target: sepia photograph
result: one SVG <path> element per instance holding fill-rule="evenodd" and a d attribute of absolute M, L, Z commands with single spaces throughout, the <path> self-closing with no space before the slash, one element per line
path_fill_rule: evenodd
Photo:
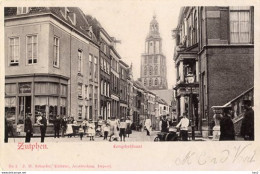
<path fill-rule="evenodd" d="M 242 143 L 244 148 L 240 147 L 228 148 L 231 152 L 223 157 L 226 150 L 215 150 L 221 157 L 208 156 L 201 160 L 206 151 L 198 155 L 198 163 L 219 165 L 231 159 L 232 152 L 235 148 L 233 163 L 240 160 L 240 164 L 249 162 L 253 165 L 260 162 L 255 159 L 256 149 L 253 148 L 256 140 L 254 111 L 255 107 L 254 87 L 255 77 L 255 36 L 259 34 L 255 30 L 255 3 L 240 5 L 234 4 L 207 5 L 199 4 L 189 5 L 179 3 L 175 5 L 174 1 L 128 1 L 123 2 L 115 1 L 81 1 L 81 4 L 74 3 L 66 4 L 58 3 L 22 4 L 7 3 L 3 5 L 3 38 L 1 42 L 3 46 L 3 92 L 2 106 L 4 117 L 2 121 L 2 144 L 6 148 L 14 147 L 13 151 L 39 151 L 50 153 L 52 147 L 74 147 L 75 152 L 79 147 L 106 146 L 101 152 L 127 149 L 124 153 L 131 153 L 130 149 L 142 150 L 148 146 L 167 147 L 164 152 L 168 152 L 175 147 L 175 152 L 183 146 L 190 148 L 196 144 L 194 152 L 200 146 L 222 147 L 227 143 L 234 145 Z M 112 160 L 111 164 L 89 165 L 55 164 L 33 165 L 31 169 L 40 170 L 96 170 L 111 170 Z M 175 156 L 174 164 L 182 166 L 191 163 L 188 158 L 193 158 L 193 153 L 187 150 L 182 153 L 184 160 Z M 162 168 L 149 163 L 140 169 L 152 170 L 144 167 L 152 166 L 157 169 L 172 170 L 172 166 L 168 164 L 169 168 Z M 22 165 L 16 168 L 11 164 L 5 164 L 6 170 L 21 169 Z M 91 151 L 90 147 L 87 151 L 82 150 L 80 154 L 87 154 Z M 238 159 L 244 149 L 249 151 Z M 151 152 L 157 152 L 153 147 Z M 25 170 L 31 168 L 26 165 Z"/>

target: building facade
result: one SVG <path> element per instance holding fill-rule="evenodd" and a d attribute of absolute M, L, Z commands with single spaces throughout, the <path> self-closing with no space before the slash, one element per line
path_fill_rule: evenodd
<path fill-rule="evenodd" d="M 100 117 L 101 115 L 103 119 L 106 120 L 110 117 L 111 113 L 111 99 L 110 88 L 111 84 L 110 83 L 111 65 L 110 48 L 112 40 L 111 38 L 106 31 L 102 28 L 101 28 L 99 33 L 100 51 Z"/>
<path fill-rule="evenodd" d="M 32 8 L 26 7 L 19 7 L 17 8 L 5 8 L 5 66 L 5 109 L 7 118 L 13 120 L 15 126 L 24 124 L 25 115 L 32 114 L 32 123 L 36 122 L 36 116 L 41 113 L 46 115 L 48 125 L 51 126 L 55 115 L 67 116 L 71 116 L 80 121 L 84 118 L 94 118 L 97 116 L 91 113 L 90 106 L 95 104 L 94 101 L 99 100 L 98 95 L 94 95 L 98 89 L 97 85 L 99 72 L 97 68 L 99 60 L 99 47 L 96 42 L 96 39 L 91 30 L 82 30 L 89 27 L 82 11 L 78 8 L 61 8 L 57 7 L 53 8 L 37 7 Z M 90 57 L 93 64 L 93 83 L 90 82 Z M 91 90 L 94 90 L 93 95 L 94 100 L 91 102 L 89 99 Z M 94 107 L 98 109 L 98 104 Z M 92 84 L 93 89 L 89 88 Z"/>
<path fill-rule="evenodd" d="M 120 104 L 119 106 L 120 100 L 120 87 L 119 70 L 119 61 L 121 58 L 119 54 L 117 52 L 114 47 L 111 47 L 110 53 L 111 59 L 111 77 L 110 75 L 111 83 L 111 116 L 115 117 L 118 119 L 120 119 Z"/>
<path fill-rule="evenodd" d="M 121 60 L 119 62 L 119 70 L 120 88 L 120 118 L 126 118 L 128 109 L 128 94 L 127 75 L 127 71 L 129 67 L 126 63 Z"/>
<path fill-rule="evenodd" d="M 167 80 L 167 76 L 166 57 L 163 55 L 162 50 L 162 39 L 160 36 L 159 29 L 159 25 L 156 19 L 155 15 L 150 23 L 150 27 L 148 36 L 146 37 L 145 44 L 145 52 L 146 53 L 142 54 L 141 61 L 141 71 L 140 78 L 142 83 L 147 89 L 152 90 L 158 90 L 167 89 L 168 87 Z"/>
<path fill-rule="evenodd" d="M 212 106 L 222 106 L 242 93 L 253 87 L 254 83 L 254 8 L 245 6 L 241 7 L 219 7 L 183 7 L 180 12 L 178 26 L 173 32 L 174 37 L 176 40 L 176 48 L 174 58 L 177 71 L 177 83 L 175 88 L 177 99 L 177 112 L 179 116 L 188 109 L 190 118 L 197 129 L 202 131 L 207 132 L 212 128 L 211 124 L 213 120 L 213 115 Z"/>

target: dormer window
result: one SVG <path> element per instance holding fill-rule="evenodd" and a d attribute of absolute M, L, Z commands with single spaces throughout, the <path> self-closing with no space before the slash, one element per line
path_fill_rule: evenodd
<path fill-rule="evenodd" d="M 61 13 L 65 19 L 67 19 L 70 11 L 69 10 L 67 7 L 64 7 L 62 11 L 61 9 Z M 64 11 L 63 12 L 63 10 L 64 10 Z"/>
<path fill-rule="evenodd" d="M 76 14 L 73 12 L 69 12 L 68 15 L 69 13 L 68 18 L 73 25 L 76 25 Z"/>
<path fill-rule="evenodd" d="M 17 15 L 25 14 L 29 13 L 29 7 L 17 7 Z"/>

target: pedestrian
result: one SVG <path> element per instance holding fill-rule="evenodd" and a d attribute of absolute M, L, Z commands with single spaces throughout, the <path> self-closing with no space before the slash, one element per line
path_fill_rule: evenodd
<path fill-rule="evenodd" d="M 223 116 L 220 121 L 220 136 L 219 140 L 222 141 L 226 141 L 235 140 L 235 134 L 233 121 L 232 121 L 230 113 L 231 107 L 225 107 L 223 110 Z"/>
<path fill-rule="evenodd" d="M 37 120 L 37 121 L 40 126 L 41 136 L 41 143 L 45 142 L 44 141 L 45 136 L 47 127 L 47 122 L 45 114 L 43 114 L 41 113 Z"/>
<path fill-rule="evenodd" d="M 120 141 L 122 141 L 122 137 L 123 137 L 123 141 L 125 141 L 126 133 L 127 123 L 126 123 L 124 118 L 122 117 L 119 124 L 119 130 L 120 128 L 119 132 L 120 131 L 119 135 L 120 137 Z"/>
<path fill-rule="evenodd" d="M 92 120 L 92 119 L 89 120 L 88 129 L 88 134 L 90 138 L 90 141 L 94 141 L 94 137 L 96 132 L 95 129 L 95 125 L 93 121 Z"/>
<path fill-rule="evenodd" d="M 33 131 L 32 123 L 31 118 L 31 114 L 27 114 L 25 121 L 24 128 L 24 132 L 26 132 L 26 136 L 25 141 L 26 143 L 30 143 L 31 138 Z"/>
<path fill-rule="evenodd" d="M 254 110 L 252 108 L 252 104 L 250 100 L 243 100 L 243 105 L 242 105 L 244 109 L 244 116 L 242 121 L 240 133 L 244 140 L 248 140 L 253 141 L 254 139 Z"/>
<path fill-rule="evenodd" d="M 67 120 L 66 116 L 63 116 L 62 120 L 61 121 L 62 137 L 66 136 L 65 135 L 65 134 L 67 127 Z"/>
<path fill-rule="evenodd" d="M 73 125 L 72 123 L 73 136 L 75 137 L 78 129 L 79 127 L 77 121 L 73 119 L 73 123 L 72 121 Z"/>
<path fill-rule="evenodd" d="M 70 117 L 68 120 L 67 129 L 66 128 L 66 133 L 68 136 L 68 138 L 71 138 L 73 134 L 73 131 L 72 124 L 73 126 L 72 122 L 74 119 Z"/>
<path fill-rule="evenodd" d="M 166 115 L 163 115 L 163 117 L 159 123 L 159 127 L 161 132 L 167 133 L 168 132 L 169 124 L 168 120 L 166 119 Z"/>
<path fill-rule="evenodd" d="M 55 137 L 59 138 L 59 134 L 61 125 L 61 120 L 59 115 L 57 115 L 54 120 L 54 138 L 57 138 Z"/>
<path fill-rule="evenodd" d="M 132 122 L 129 117 L 127 117 L 126 122 L 127 125 L 126 132 L 127 137 L 129 137 L 129 136 L 132 132 L 131 126 Z"/>
<path fill-rule="evenodd" d="M 186 113 L 183 113 L 183 117 L 180 121 L 176 127 L 179 128 L 180 128 L 180 134 L 182 141 L 188 141 L 188 127 L 190 122 L 188 118 L 186 117 Z"/>
<path fill-rule="evenodd" d="M 80 140 L 82 140 L 84 132 L 82 124 L 81 126 L 80 124 L 79 129 Z"/>
<path fill-rule="evenodd" d="M 151 120 L 148 115 L 147 118 L 145 121 L 145 127 L 147 132 L 147 136 L 151 136 L 150 135 L 152 128 Z"/>
<path fill-rule="evenodd" d="M 113 141 L 118 141 L 117 137 L 118 139 L 118 123 L 116 119 L 114 118 L 116 117 L 111 117 L 111 120 L 109 121 L 110 129 L 109 141 L 112 141 L 112 137 L 114 136 Z"/>
<path fill-rule="evenodd" d="M 103 124 L 103 121 L 102 116 L 99 116 L 98 123 L 97 124 L 97 128 L 96 133 L 97 131 L 98 136 L 102 137 L 103 136 L 102 132 L 103 132 L 102 128 Z"/>
<path fill-rule="evenodd" d="M 104 129 L 104 140 L 107 140 L 108 135 L 110 128 L 108 123 L 106 123 L 103 129 Z"/>
<path fill-rule="evenodd" d="M 89 121 L 85 118 L 82 123 L 84 132 L 85 135 L 87 127 L 88 122 Z"/>

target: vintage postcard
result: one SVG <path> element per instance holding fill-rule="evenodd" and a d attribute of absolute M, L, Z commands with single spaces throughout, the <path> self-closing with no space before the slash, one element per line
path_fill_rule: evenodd
<path fill-rule="evenodd" d="M 4 171 L 88 171 L 104 170 L 109 171 L 134 170 L 185 170 L 238 171 L 245 170 L 259 173 L 259 116 L 259 83 L 259 49 L 259 17 L 260 3 L 256 1 L 200 1 L 196 2 L 167 0 L 157 0 L 93 1 L 89 0 L 59 1 L 6 1 L 1 2 L 0 44 L 1 60 L 1 144 L 0 168 Z"/>

